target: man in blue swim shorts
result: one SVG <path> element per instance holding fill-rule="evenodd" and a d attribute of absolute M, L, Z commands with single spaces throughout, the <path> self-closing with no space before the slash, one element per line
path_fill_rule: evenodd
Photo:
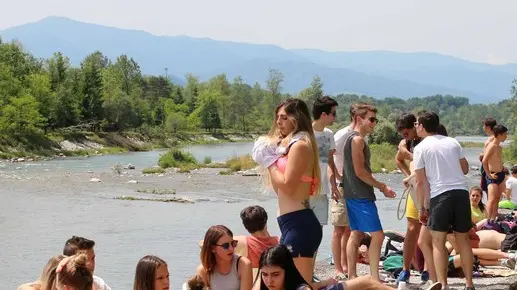
<path fill-rule="evenodd" d="M 373 105 L 361 103 L 357 104 L 355 118 L 355 130 L 345 135 L 345 139 L 343 151 L 344 158 L 342 183 L 349 219 L 351 234 L 347 244 L 348 272 L 350 279 L 357 277 L 356 265 L 358 250 L 363 233 L 370 233 L 372 238 L 370 244 L 369 250 L 370 264 L 370 274 L 374 279 L 379 280 L 379 265 L 382 243 L 384 239 L 384 235 L 375 203 L 376 198 L 374 192 L 374 187 L 379 189 L 386 197 L 395 198 L 395 192 L 385 184 L 376 180 L 373 176 L 370 166 L 370 152 L 369 147 L 365 141 L 366 135 L 372 133 L 378 121 L 376 117 L 377 110 Z"/>

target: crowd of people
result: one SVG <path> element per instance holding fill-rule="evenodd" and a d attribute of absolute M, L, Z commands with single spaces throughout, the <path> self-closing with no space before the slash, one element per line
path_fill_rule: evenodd
<path fill-rule="evenodd" d="M 384 230 L 377 210 L 375 188 L 389 199 L 398 196 L 391 187 L 375 178 L 370 167 L 371 154 L 367 138 L 374 130 L 378 122 L 377 109 L 372 104 L 358 103 L 350 105 L 350 124 L 334 134 L 328 127 L 335 122 L 337 102 L 328 96 L 314 100 L 311 114 L 306 103 L 300 99 L 288 98 L 276 107 L 274 121 L 268 135 L 260 138 L 254 144 L 252 157 L 264 171 L 262 176 L 267 187 L 276 193 L 278 201 L 278 223 L 281 233 L 280 237 L 270 235 L 267 228 L 268 215 L 265 209 L 259 206 L 246 207 L 241 211 L 240 218 L 249 235 L 237 236 L 225 225 L 215 225 L 209 228 L 200 244 L 200 262 L 192 277 L 183 285 L 184 290 L 230 290 L 373 289 L 392 289 L 378 272 L 382 256 L 381 249 L 386 236 L 394 236 Z M 404 183 L 409 193 L 406 207 L 407 233 L 398 235 L 403 241 L 403 268 L 398 274 L 397 283 L 408 283 L 412 270 L 419 271 L 425 290 L 448 289 L 447 276 L 451 269 L 463 268 L 466 289 L 474 289 L 472 277 L 474 260 L 482 265 L 504 265 L 513 268 L 517 259 L 515 255 L 501 251 L 501 247 L 508 238 L 508 234 L 498 233 L 490 228 L 498 224 L 498 203 L 502 194 L 509 200 L 517 199 L 517 167 L 511 169 L 512 178 L 504 174 L 501 144 L 507 137 L 507 128 L 490 119 L 485 119 L 484 128 L 489 136 L 481 156 L 482 168 L 480 186 L 468 189 L 466 175 L 470 169 L 461 146 L 454 138 L 449 137 L 437 114 L 429 111 L 421 111 L 415 115 L 410 113 L 402 114 L 394 124 L 402 139 L 394 157 L 398 166 L 405 176 Z M 19 286 L 19 290 L 56 290 L 111 289 L 101 278 L 94 276 L 95 262 L 94 241 L 74 236 L 65 243 L 63 254 L 51 258 L 37 281 Z M 158 257 L 149 255 L 137 262 L 134 279 L 134 290 L 169 290 L 169 273 L 167 263 Z M 335 276 L 324 281 L 314 277 L 316 256 L 322 240 L 322 228 L 328 224 L 329 218 L 333 227 L 331 245 Z M 364 276 L 358 275 L 357 262 L 370 264 L 370 275 Z M 483 192 L 488 194 L 487 205 L 482 203 Z"/>

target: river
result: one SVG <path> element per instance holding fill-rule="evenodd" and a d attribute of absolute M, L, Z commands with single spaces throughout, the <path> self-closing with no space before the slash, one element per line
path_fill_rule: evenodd
<path fill-rule="evenodd" d="M 215 224 L 225 224 L 237 234 L 246 234 L 238 214 L 246 206 L 256 204 L 265 207 L 270 216 L 268 224 L 271 233 L 278 235 L 279 231 L 276 221 L 276 200 L 274 195 L 264 191 L 261 183 L 256 177 L 230 176 L 217 176 L 217 170 L 201 170 L 186 174 L 176 174 L 161 176 L 144 176 L 140 173 L 143 168 L 155 165 L 162 150 L 118 155 L 110 155 L 85 158 L 67 158 L 35 163 L 0 163 L 0 242 L 2 246 L 0 252 L 0 289 L 15 289 L 16 285 L 36 279 L 45 263 L 51 256 L 61 253 L 65 240 L 74 235 L 84 236 L 95 240 L 97 257 L 95 274 L 103 278 L 114 289 L 131 289 L 137 261 L 146 254 L 155 254 L 168 262 L 171 276 L 171 289 L 179 289 L 184 280 L 192 275 L 199 261 L 198 241 L 202 239 L 207 228 Z M 251 153 L 252 143 L 227 143 L 214 145 L 197 145 L 184 148 L 200 160 L 209 155 L 215 161 L 223 161 L 230 157 Z M 113 198 L 122 195 L 135 195 L 135 190 L 141 188 L 175 188 L 178 196 L 196 199 L 196 204 L 188 204 L 119 200 Z M 405 230 L 405 220 L 399 221 L 396 217 L 398 201 L 379 198 L 378 205 L 385 229 Z M 331 226 L 325 226 L 323 239 L 318 258 L 323 259 L 330 255 Z M 384 174 L 377 176 L 393 187 L 400 196 L 402 192 L 401 175 Z M 128 170 L 124 176 L 115 175 L 110 168 L 116 163 L 136 165 L 136 170 Z M 477 148 L 466 148 L 465 153 L 471 165 L 479 165 L 477 157 L 481 150 Z M 469 174 L 470 185 L 478 184 L 477 171 Z M 89 182 L 93 176 L 103 181 L 98 183 Z M 137 184 L 128 183 L 129 180 L 137 180 Z"/>

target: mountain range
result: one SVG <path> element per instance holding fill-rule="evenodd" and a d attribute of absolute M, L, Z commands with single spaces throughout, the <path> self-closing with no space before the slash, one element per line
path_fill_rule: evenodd
<path fill-rule="evenodd" d="M 192 73 L 205 80 L 219 73 L 225 73 L 229 79 L 240 75 L 249 84 L 256 82 L 264 84 L 270 68 L 280 70 L 284 75 L 283 91 L 295 94 L 309 85 L 314 75 L 319 75 L 323 82 L 325 92 L 330 94 L 345 93 L 358 93 L 380 98 L 389 97 L 407 98 L 440 94 L 449 94 L 468 97 L 472 103 L 487 103 L 496 102 L 509 97 L 511 83 L 517 76 L 517 64 L 496 65 L 474 62 L 450 56 L 429 52 L 406 53 L 386 51 L 332 52 L 310 49 L 285 49 L 277 45 L 243 43 L 185 36 L 159 36 L 143 31 L 123 29 L 76 21 L 68 18 L 51 16 L 38 21 L 13 27 L 0 31 L 0 36 L 4 41 L 19 40 L 24 48 L 37 57 L 48 58 L 55 52 L 59 51 L 68 56 L 73 65 L 79 65 L 86 55 L 98 50 L 114 61 L 120 54 L 126 54 L 136 60 L 145 74 L 163 74 L 166 69 L 176 83 L 183 84 L 185 73 Z"/>

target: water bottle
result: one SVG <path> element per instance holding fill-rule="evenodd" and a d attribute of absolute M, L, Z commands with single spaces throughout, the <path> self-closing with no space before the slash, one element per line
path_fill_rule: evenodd
<path fill-rule="evenodd" d="M 405 281 L 401 281 L 398 283 L 398 286 L 397 290 L 402 290 L 406 289 L 406 283 Z"/>

